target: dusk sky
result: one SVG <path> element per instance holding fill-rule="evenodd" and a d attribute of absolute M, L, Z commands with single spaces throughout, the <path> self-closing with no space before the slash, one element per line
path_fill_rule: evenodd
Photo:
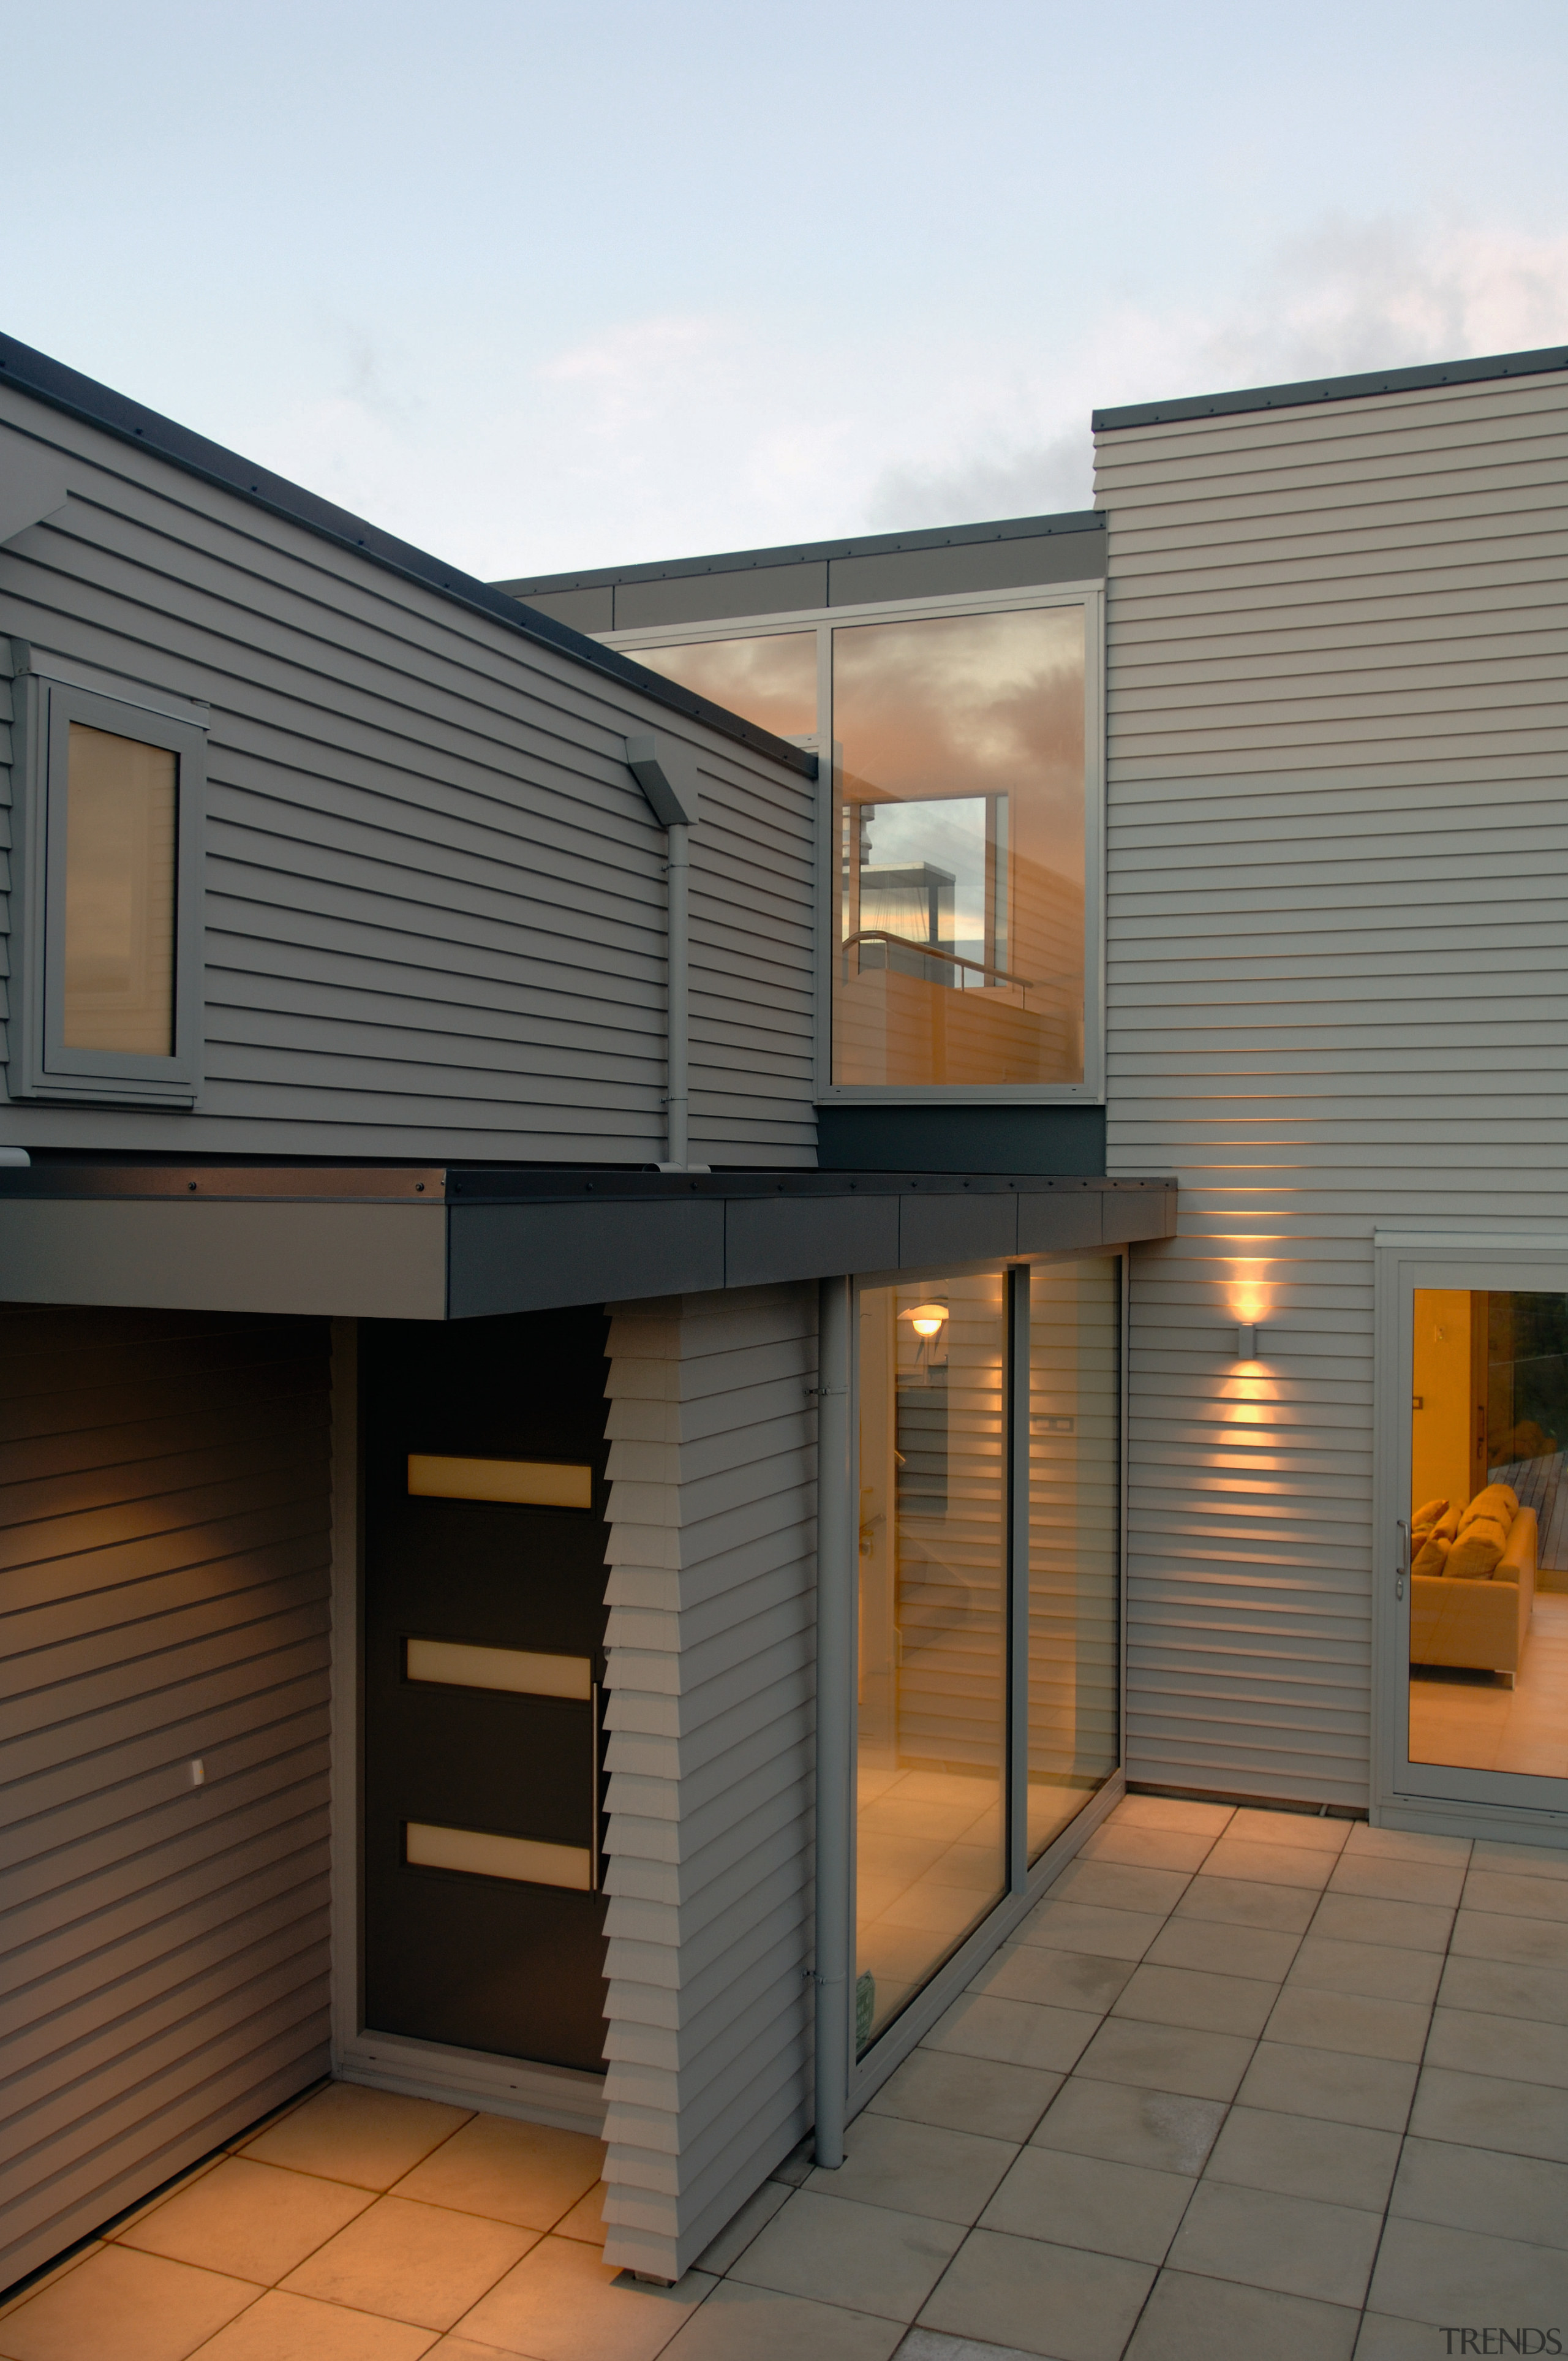
<path fill-rule="evenodd" d="M 0 327 L 480 575 L 495 577 L 1087 505 L 1089 410 L 1102 404 L 1568 341 L 1568 13 L 1557 0 L 1273 8 L 854 0 L 603 0 L 574 9 L 539 0 L 280 4 L 0 0 L 8 100 L 3 171 L 6 257 Z"/>

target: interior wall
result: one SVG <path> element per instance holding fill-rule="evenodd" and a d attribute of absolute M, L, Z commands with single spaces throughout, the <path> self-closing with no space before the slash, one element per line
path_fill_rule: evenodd
<path fill-rule="evenodd" d="M 5 1865 L 0 1872 L 0 2080 L 6 2120 L 0 2147 L 0 2286 L 26 2275 L 328 2069 L 328 1763 L 330 1488 L 326 1323 L 170 1312 L 7 1307 L 0 1313 L 0 1676 L 5 1702 L 0 1763 Z"/>
<path fill-rule="evenodd" d="M 676 2279 L 804 2133 L 810 2117 L 811 1770 L 815 1582 L 815 1287 L 777 1287 L 613 1306 L 610 1330 L 608 1836 L 607 2262 Z"/>

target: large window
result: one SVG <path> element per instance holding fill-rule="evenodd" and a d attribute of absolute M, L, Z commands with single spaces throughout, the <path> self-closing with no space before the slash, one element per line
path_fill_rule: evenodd
<path fill-rule="evenodd" d="M 825 752 L 823 908 L 827 992 L 820 1088 L 825 1097 L 1092 1098 L 1098 1094 L 1099 842 L 1098 603 L 1083 595 L 850 611 L 773 626 L 707 627 L 707 636 L 617 637 L 640 661 L 787 737 L 815 741 Z"/>
<path fill-rule="evenodd" d="M 1120 1474 L 1120 1264 L 1111 1257 L 1090 1257 L 861 1290 L 859 1301 L 860 1466 L 855 1960 L 858 2050 L 872 2044 L 1006 1894 L 1026 1886 L 1030 1868 L 1118 1765 L 1118 1585 Z"/>
<path fill-rule="evenodd" d="M 156 711 L 29 675 L 23 682 L 27 758 L 23 812 L 24 940 L 20 979 L 22 1008 L 11 1078 L 15 1094 L 190 1105 L 198 1086 L 201 913 L 200 829 L 204 741 L 201 727 Z"/>

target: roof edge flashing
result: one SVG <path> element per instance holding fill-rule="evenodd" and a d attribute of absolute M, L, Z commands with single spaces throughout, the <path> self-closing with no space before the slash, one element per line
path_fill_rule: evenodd
<path fill-rule="evenodd" d="M 1324 402 L 1513 379 L 1568 369 L 1568 345 L 1534 350 L 1277 385 L 1096 410 L 1091 414 L 1092 430 L 1097 434 L 1221 416 L 1307 407 Z"/>

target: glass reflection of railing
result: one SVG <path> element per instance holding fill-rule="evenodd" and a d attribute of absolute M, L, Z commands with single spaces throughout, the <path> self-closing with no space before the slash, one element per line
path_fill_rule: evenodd
<path fill-rule="evenodd" d="M 1032 982 L 984 962 L 958 954 L 930 942 L 905 937 L 884 928 L 861 929 L 842 939 L 845 954 L 852 946 L 864 942 L 878 942 L 896 946 L 928 959 L 939 960 L 959 969 L 974 972 L 994 981 L 1026 990 L 1036 987 Z M 847 955 L 844 964 L 845 981 L 850 976 Z"/>

